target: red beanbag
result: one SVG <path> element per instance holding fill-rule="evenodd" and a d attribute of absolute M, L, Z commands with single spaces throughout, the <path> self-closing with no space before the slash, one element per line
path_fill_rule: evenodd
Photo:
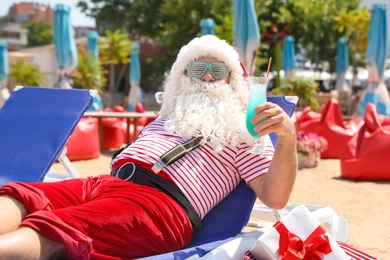
<path fill-rule="evenodd" d="M 71 161 L 92 159 L 99 157 L 101 153 L 100 148 L 99 135 L 98 122 L 98 118 L 87 117 L 83 117 L 78 124 L 70 137 L 66 146 L 67 148 L 67 156 Z"/>
<path fill-rule="evenodd" d="M 145 111 L 144 107 L 142 103 L 137 103 L 135 107 L 134 111 L 138 113 L 144 113 Z M 147 123 L 147 119 L 146 117 L 142 117 L 138 119 L 138 126 L 145 126 Z"/>
<path fill-rule="evenodd" d="M 122 124 L 126 120 L 122 118 L 102 118 L 102 148 L 105 149 L 117 149 L 122 147 L 125 142 L 124 134 L 123 131 Z M 110 112 L 114 111 L 115 112 L 123 112 L 125 111 L 121 106 L 117 106 L 113 109 L 109 108 L 105 108 L 104 111 Z"/>
<path fill-rule="evenodd" d="M 321 114 L 312 110 L 311 107 L 307 106 L 301 111 L 296 111 L 295 114 L 295 123 L 298 128 L 300 124 L 317 118 L 319 119 L 321 116 Z"/>
<path fill-rule="evenodd" d="M 390 117 L 386 117 L 378 114 L 376 106 L 372 103 L 368 103 L 365 112 L 364 123 L 357 135 L 353 137 L 341 151 L 340 155 L 341 173 L 342 177 L 361 180 L 374 180 L 379 181 L 390 180 L 390 175 L 388 163 L 390 160 Z"/>
<path fill-rule="evenodd" d="M 142 103 L 137 103 L 135 107 L 135 112 L 141 113 L 145 112 L 145 111 L 144 107 Z"/>
<path fill-rule="evenodd" d="M 302 122 L 298 126 L 298 130 L 302 131 L 305 133 L 311 132 L 323 137 L 328 141 L 328 147 L 321 154 L 321 158 L 339 158 L 341 149 L 344 148 L 348 141 L 356 134 L 363 123 L 361 119 L 354 120 L 343 122 L 340 106 L 337 100 L 332 98 L 326 104 L 321 111 L 321 117 Z"/>

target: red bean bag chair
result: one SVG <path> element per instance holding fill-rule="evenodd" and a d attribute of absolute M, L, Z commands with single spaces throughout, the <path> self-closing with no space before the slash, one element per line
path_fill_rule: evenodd
<path fill-rule="evenodd" d="M 144 113 L 145 111 L 144 105 L 141 104 L 143 103 L 137 103 L 134 108 L 134 112 L 139 113 Z M 142 117 L 138 119 L 138 125 L 140 125 L 145 126 L 146 124 L 147 119 L 146 117 Z"/>
<path fill-rule="evenodd" d="M 307 106 L 301 111 L 297 111 L 294 113 L 295 117 L 295 123 L 297 128 L 299 128 L 299 126 L 301 123 L 309 121 L 321 117 L 321 114 L 312 110 L 311 107 Z"/>
<path fill-rule="evenodd" d="M 341 151 L 340 155 L 341 173 L 342 177 L 351 179 L 364 180 L 386 181 L 390 180 L 390 173 L 388 164 L 390 160 L 390 117 L 386 117 L 378 114 L 377 108 L 373 103 L 368 103 L 365 111 L 364 124 L 360 129 L 357 135 L 353 137 Z"/>
<path fill-rule="evenodd" d="M 311 132 L 323 137 L 328 141 L 328 148 L 321 152 L 321 158 L 340 158 L 340 151 L 355 134 L 356 134 L 363 123 L 362 119 L 350 120 L 344 122 L 342 118 L 341 109 L 337 99 L 331 98 L 321 110 L 321 116 L 304 122 L 301 122 L 298 127 L 298 130 L 307 133 Z"/>
<path fill-rule="evenodd" d="M 135 112 L 140 113 L 144 113 L 145 111 L 144 107 L 142 103 L 137 103 L 134 109 Z M 141 126 L 145 126 L 148 122 L 147 123 L 148 119 L 149 118 L 143 117 L 142 117 L 138 119 L 138 125 Z"/>
<path fill-rule="evenodd" d="M 69 139 L 66 146 L 67 150 L 67 157 L 72 161 L 93 159 L 99 157 L 101 153 L 100 148 L 99 135 L 98 122 L 98 118 L 87 117 L 83 117 L 79 122 L 76 127 Z"/>
<path fill-rule="evenodd" d="M 105 149 L 117 149 L 122 147 L 125 142 L 125 138 L 124 137 L 122 124 L 127 119 L 119 118 L 102 118 L 101 123 L 102 121 L 102 148 Z M 113 112 L 122 112 L 126 111 L 119 106 L 117 106 L 113 108 L 115 109 L 107 108 L 106 108 L 102 111 Z"/>

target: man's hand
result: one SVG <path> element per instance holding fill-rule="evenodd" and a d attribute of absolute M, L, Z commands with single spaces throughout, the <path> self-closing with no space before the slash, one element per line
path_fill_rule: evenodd
<path fill-rule="evenodd" d="M 279 137 L 283 137 L 296 138 L 296 129 L 294 124 L 289 116 L 285 113 L 283 109 L 276 104 L 269 102 L 261 104 L 254 110 L 256 115 L 256 116 L 252 118 L 251 122 L 254 124 L 259 124 L 253 129 L 257 132 L 262 136 L 275 132 Z"/>

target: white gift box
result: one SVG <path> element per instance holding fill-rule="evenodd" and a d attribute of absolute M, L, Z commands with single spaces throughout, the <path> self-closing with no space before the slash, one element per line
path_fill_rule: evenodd
<path fill-rule="evenodd" d="M 296 259 L 314 259 L 337 260 L 351 259 L 340 247 L 336 241 L 323 229 L 317 219 L 314 218 L 308 209 L 303 204 L 293 209 L 272 227 L 265 231 L 258 239 L 250 251 L 256 259 L 283 259 L 287 260 Z"/>

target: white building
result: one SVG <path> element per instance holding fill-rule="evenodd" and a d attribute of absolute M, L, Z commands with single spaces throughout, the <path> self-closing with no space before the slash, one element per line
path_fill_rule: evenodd
<path fill-rule="evenodd" d="M 7 23 L 0 27 L 0 37 L 1 39 L 6 41 L 8 44 L 10 50 L 16 50 L 24 47 L 27 46 L 28 42 L 28 29 L 22 28 L 20 24 L 16 23 Z"/>

